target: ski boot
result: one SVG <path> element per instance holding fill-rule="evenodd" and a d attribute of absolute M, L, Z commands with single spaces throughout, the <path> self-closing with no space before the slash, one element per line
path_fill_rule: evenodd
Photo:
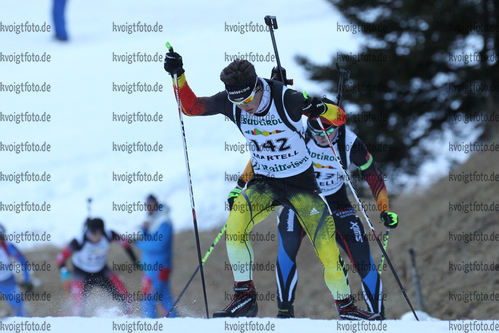
<path fill-rule="evenodd" d="M 286 302 L 281 302 L 279 299 L 278 302 L 278 311 L 277 318 L 294 318 L 294 307 L 292 303 Z"/>
<path fill-rule="evenodd" d="M 354 305 L 354 300 L 351 295 L 343 300 L 336 300 L 335 303 L 336 308 L 341 320 L 381 320 L 380 314 L 375 314 L 371 312 L 361 309 Z"/>
<path fill-rule="evenodd" d="M 234 288 L 235 294 L 233 299 L 231 303 L 223 310 L 215 312 L 213 315 L 214 318 L 221 317 L 256 317 L 258 312 L 257 296 L 253 280 L 248 280 L 250 281 L 236 282 L 234 284 Z"/>

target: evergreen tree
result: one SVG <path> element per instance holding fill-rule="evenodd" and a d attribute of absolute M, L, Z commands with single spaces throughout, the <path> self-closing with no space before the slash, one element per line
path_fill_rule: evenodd
<path fill-rule="evenodd" d="M 436 0 L 432 1 L 400 0 L 380 0 L 376 1 L 354 0 L 329 0 L 349 22 L 348 26 L 337 23 L 337 30 L 331 34 L 348 33 L 360 30 L 367 37 L 358 54 L 340 54 L 332 56 L 331 63 L 323 65 L 315 64 L 299 55 L 296 60 L 310 73 L 310 80 L 329 83 L 330 93 L 335 93 L 338 74 L 335 68 L 336 61 L 343 68 L 351 71 L 350 80 L 344 83 L 343 105 L 350 119 L 347 123 L 368 144 L 372 144 L 371 152 L 384 171 L 415 173 L 422 161 L 430 155 L 421 142 L 424 138 L 433 139 L 441 137 L 443 128 L 449 128 L 465 137 L 473 123 L 463 126 L 462 116 L 469 116 L 498 114 L 496 107 L 499 97 L 498 53 L 499 39 L 499 0 Z M 481 140 L 490 138 L 491 128 L 496 122 L 487 121 L 477 124 L 484 129 Z M 356 118 L 350 110 L 358 110 L 363 117 Z M 442 149 L 450 150 L 447 143 Z"/>

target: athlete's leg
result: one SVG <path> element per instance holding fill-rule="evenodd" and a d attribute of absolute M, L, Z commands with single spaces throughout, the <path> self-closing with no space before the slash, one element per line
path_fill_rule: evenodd
<path fill-rule="evenodd" d="M 106 266 L 103 271 L 99 272 L 99 276 L 96 280 L 101 287 L 105 289 L 108 293 L 112 295 L 114 300 L 118 300 L 124 312 L 128 315 L 132 313 L 133 311 L 132 303 L 128 296 L 128 292 L 125 285 L 118 276 L 111 270 Z"/>
<path fill-rule="evenodd" d="M 73 316 L 83 316 L 89 292 L 90 287 L 87 280 L 87 274 L 81 270 L 75 267 L 71 284 L 72 313 Z"/>
<path fill-rule="evenodd" d="M 355 270 L 360 275 L 362 282 L 363 296 L 370 311 L 374 313 L 381 313 L 383 300 L 382 293 L 382 282 L 376 266 L 373 261 L 368 240 L 366 236 L 362 222 L 356 216 L 353 208 L 349 208 L 333 212 L 337 230 L 337 241 L 347 253 Z"/>
<path fill-rule="evenodd" d="M 228 255 L 234 277 L 234 288 L 235 294 L 231 302 L 224 310 L 215 312 L 213 317 L 233 317 L 246 316 L 253 317 L 257 315 L 258 309 L 255 286 L 253 282 L 253 250 L 248 236 L 253 226 L 263 220 L 273 211 L 273 207 L 275 192 L 275 188 L 265 181 L 253 179 L 248 184 L 248 188 L 238 196 L 233 205 L 227 224 L 226 243 Z"/>
<path fill-rule="evenodd" d="M 335 224 L 332 216 L 330 215 L 328 206 L 319 194 L 314 191 L 300 190 L 294 189 L 287 198 L 293 207 L 298 218 L 302 226 L 306 232 L 324 268 L 324 279 L 333 296 L 337 300 L 341 300 L 347 298 L 351 294 L 346 272 L 335 239 Z"/>
<path fill-rule="evenodd" d="M 278 218 L 278 228 L 279 246 L 276 270 L 276 278 L 278 290 L 278 301 L 279 317 L 293 317 L 294 313 L 292 305 L 294 301 L 298 276 L 296 264 L 296 257 L 305 233 L 293 210 L 287 207 L 283 207 L 279 213 Z"/>
<path fill-rule="evenodd" d="M 237 197 L 234 203 L 227 222 L 226 240 L 226 244 L 229 260 L 232 268 L 235 281 L 244 281 L 253 280 L 253 273 L 251 268 L 254 262 L 253 250 L 248 236 L 253 226 L 264 220 L 273 210 L 274 194 L 272 187 L 264 181 L 256 180 L 249 183 L 248 188 Z"/>

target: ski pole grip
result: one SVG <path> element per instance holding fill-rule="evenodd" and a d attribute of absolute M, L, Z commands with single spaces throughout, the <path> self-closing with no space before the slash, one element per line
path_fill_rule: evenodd
<path fill-rule="evenodd" d="M 272 16 L 268 15 L 264 18 L 267 26 L 268 26 L 272 29 L 278 29 L 277 21 L 276 20 L 276 16 Z"/>

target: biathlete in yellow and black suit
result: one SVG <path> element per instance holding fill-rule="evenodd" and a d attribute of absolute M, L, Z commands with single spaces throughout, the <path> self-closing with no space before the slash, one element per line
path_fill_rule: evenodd
<path fill-rule="evenodd" d="M 348 198 L 343 172 L 330 147 L 328 141 L 316 120 L 308 118 L 305 139 L 313 163 L 316 179 L 321 190 L 325 197 L 334 218 L 336 230 L 336 241 L 349 257 L 352 264 L 352 271 L 357 272 L 362 280 L 362 294 L 370 311 L 379 314 L 384 319 L 384 309 L 381 277 L 372 257 L 369 244 L 362 222 L 356 215 L 354 208 Z M 343 125 L 338 127 L 326 124 L 325 129 L 341 162 L 342 167 L 347 168 L 353 163 L 359 170 L 363 179 L 368 183 L 380 214 L 380 218 L 387 228 L 395 228 L 398 224 L 398 215 L 390 211 L 387 191 L 383 177 L 377 168 L 372 156 L 363 142 L 351 131 Z M 287 318 L 294 317 L 294 301 L 298 278 L 296 259 L 302 240 L 306 235 L 294 211 L 284 206 L 278 216 L 278 225 L 279 247 L 276 272 L 278 295 L 278 318 Z M 232 190 L 228 199 L 229 207 L 254 174 L 249 163 L 237 183 L 237 187 Z"/>
<path fill-rule="evenodd" d="M 237 124 L 250 147 L 255 175 L 233 205 L 239 207 L 244 205 L 247 209 L 232 210 L 228 218 L 226 244 L 229 259 L 232 266 L 246 268 L 233 270 L 235 295 L 231 303 L 223 310 L 215 313 L 213 317 L 225 317 L 256 316 L 258 310 L 255 287 L 251 268 L 254 262 L 253 250 L 248 235 L 254 225 L 264 220 L 276 206 L 283 205 L 293 210 L 310 239 L 323 266 L 325 282 L 333 295 L 340 318 L 362 320 L 379 319 L 379 315 L 359 309 L 354 305 L 341 257 L 335 241 L 335 224 L 316 182 L 311 160 L 303 137 L 304 129 L 300 116 L 319 117 L 325 123 L 338 126 L 346 121 L 345 112 L 338 107 L 287 88 L 282 83 L 257 77 L 253 64 L 245 60 L 235 60 L 222 70 L 220 78 L 224 83 L 226 90 L 209 97 L 197 97 L 186 82 L 182 60 L 179 54 L 170 51 L 165 57 L 165 71 L 178 77 L 178 90 L 183 114 L 191 116 L 225 115 Z"/>

